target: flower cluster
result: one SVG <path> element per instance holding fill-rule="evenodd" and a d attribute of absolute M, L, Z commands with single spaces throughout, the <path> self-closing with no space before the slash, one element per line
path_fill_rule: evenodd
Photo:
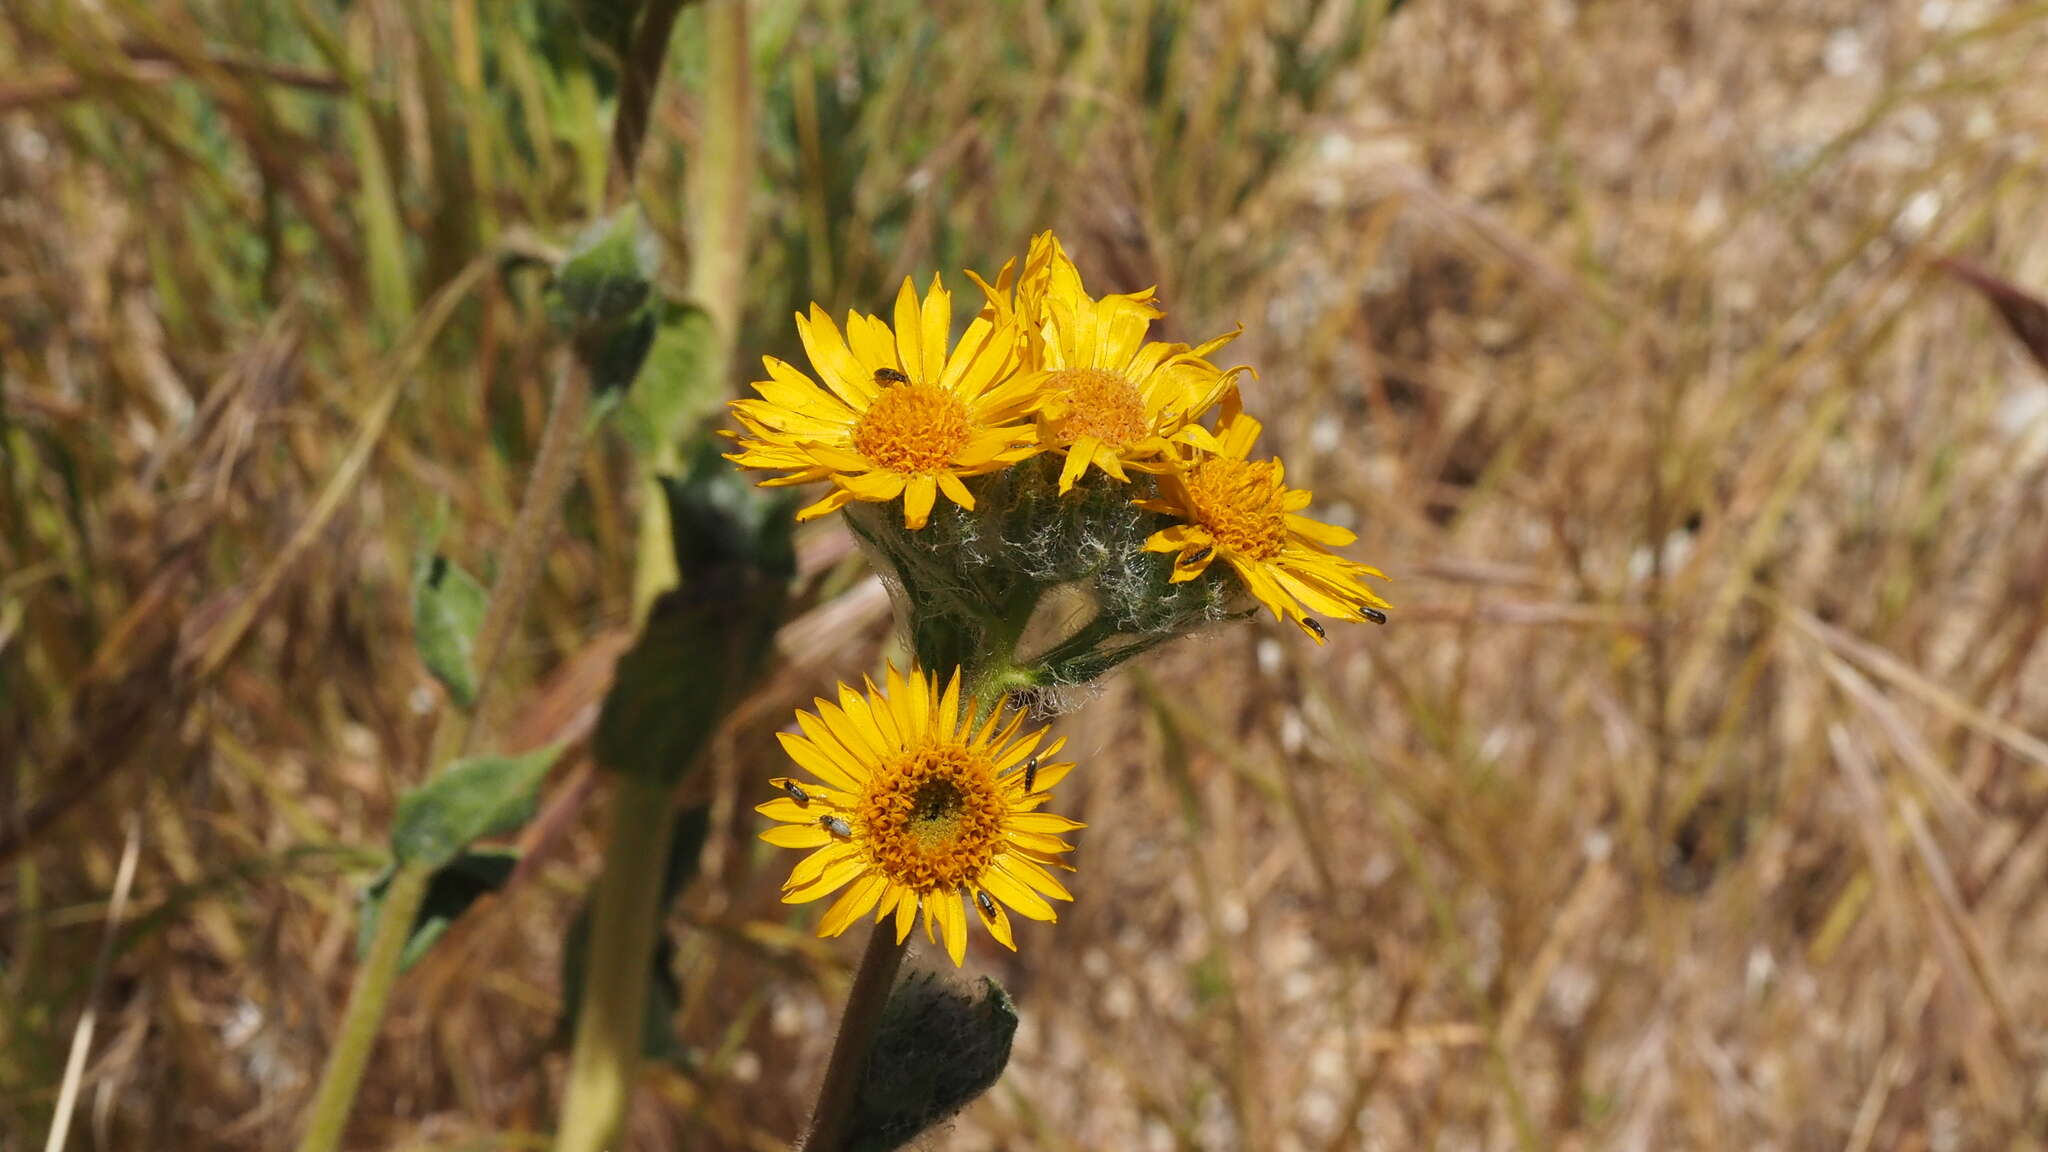
<path fill-rule="evenodd" d="M 757 397 L 734 401 L 736 464 L 775 472 L 763 485 L 828 484 L 826 495 L 797 514 L 805 520 L 838 511 L 892 586 L 916 665 L 862 691 L 842 684 L 837 702 L 819 699 L 782 743 L 810 779 L 780 778 L 761 813 L 778 823 L 763 839 L 810 852 L 786 881 L 783 899 L 802 903 L 837 894 L 819 929 L 834 936 L 865 915 L 893 919 L 899 944 L 918 917 L 960 964 L 971 914 L 1004 946 L 1015 948 L 1009 912 L 1052 921 L 1053 901 L 1071 898 L 1055 876 L 1076 822 L 1038 810 L 1070 768 L 1042 730 L 1021 737 L 1013 692 L 1089 681 L 1166 640 L 1263 607 L 1323 644 L 1322 618 L 1385 622 L 1385 604 L 1366 582 L 1382 573 L 1336 554 L 1354 534 L 1303 515 L 1311 493 L 1288 486 L 1280 460 L 1251 458 L 1261 424 L 1243 411 L 1238 375 L 1210 360 L 1237 332 L 1194 345 L 1148 339 L 1162 313 L 1151 291 L 1094 296 L 1049 231 L 989 283 L 970 273 L 983 303 L 955 341 L 953 298 L 936 275 L 921 299 L 907 279 L 888 318 L 852 312 L 841 327 L 817 305 L 795 321 L 813 373 L 769 357 Z"/>
<path fill-rule="evenodd" d="M 1006 264 L 994 285 L 971 275 L 986 301 L 957 342 L 952 340 L 953 299 L 936 275 L 921 301 L 907 279 L 895 301 L 893 321 L 853 311 L 842 330 L 819 306 L 796 322 L 816 377 L 770 356 L 756 397 L 732 402 L 740 425 L 735 463 L 780 472 L 767 486 L 829 481 L 828 494 L 798 514 L 801 520 L 862 504 L 901 504 L 901 527 L 912 534 L 930 528 L 939 496 L 961 512 L 975 512 L 992 495 L 1029 498 L 1015 483 L 989 490 L 991 477 L 1047 457 L 1057 462 L 1055 493 L 1075 509 L 1089 504 L 1091 476 L 1121 488 L 1121 501 L 1151 515 L 1142 551 L 1173 555 L 1167 583 L 1194 582 L 1221 559 L 1253 599 L 1321 643 L 1325 632 L 1310 612 L 1348 621 L 1379 620 L 1386 604 L 1364 581 L 1384 574 L 1329 551 L 1355 539 L 1349 531 L 1302 516 L 1310 492 L 1287 487 L 1281 462 L 1248 457 L 1261 425 L 1240 410 L 1235 369 L 1221 370 L 1209 359 L 1236 331 L 1194 346 L 1146 339 L 1153 322 L 1163 316 L 1150 291 L 1093 297 L 1057 240 L 1048 231 L 1034 240 L 1021 270 Z M 1033 563 L 1058 578 L 1062 559 L 1081 578 L 1092 563 L 1128 559 L 1101 555 L 1107 522 L 1084 525 L 1079 539 L 1057 540 L 1058 501 L 1036 501 L 1031 525 L 956 519 L 949 531 L 1022 527 L 1041 531 L 1001 537 L 1013 555 L 984 557 L 989 563 Z M 901 541 L 902 548 L 880 545 L 902 578 L 903 553 L 929 552 L 934 542 Z M 947 567 L 975 562 L 974 549 L 942 546 Z M 1201 421 L 1221 410 L 1214 431 Z"/>

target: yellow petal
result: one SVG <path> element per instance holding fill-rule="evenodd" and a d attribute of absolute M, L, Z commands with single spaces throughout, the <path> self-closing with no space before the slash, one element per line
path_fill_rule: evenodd
<path fill-rule="evenodd" d="M 1076 766 L 1072 761 L 1048 764 L 1042 763 L 1036 775 L 1036 787 L 1035 794 L 1042 798 L 1072 771 Z M 1023 788 L 1023 779 L 1021 773 L 1011 778 L 1020 792 Z"/>
<path fill-rule="evenodd" d="M 935 381 L 939 358 L 943 356 L 943 343 L 937 350 L 932 363 L 928 366 L 925 351 L 920 311 L 912 280 L 906 275 L 895 301 L 893 321 L 897 347 L 905 372 L 913 382 L 926 383 Z"/>
<path fill-rule="evenodd" d="M 967 940 L 967 928 L 962 897 L 955 892 L 934 894 L 933 899 L 939 903 L 943 918 L 940 926 L 948 955 L 957 966 L 963 966 Z"/>
<path fill-rule="evenodd" d="M 983 886 L 996 898 L 1028 918 L 1041 921 L 1052 922 L 1057 920 L 1057 914 L 1050 904 L 1029 887 L 1003 869 L 1001 857 L 990 868 L 986 869 L 980 879 Z"/>
<path fill-rule="evenodd" d="M 914 923 L 919 904 L 917 894 L 905 888 L 898 897 L 894 911 L 895 917 L 896 940 L 899 945 L 905 940 Z"/>
<path fill-rule="evenodd" d="M 817 710 L 816 731 L 805 723 L 805 714 L 799 712 L 798 720 L 806 735 L 822 746 L 829 740 L 846 749 L 851 761 L 859 763 L 871 773 L 873 767 L 890 751 L 866 714 L 864 706 L 858 719 L 847 710 L 847 704 L 859 705 L 861 700 L 857 692 L 842 684 L 840 688 L 840 704 L 835 704 L 821 698 L 814 698 L 813 707 Z"/>
<path fill-rule="evenodd" d="M 1011 817 L 1007 822 L 1007 826 L 1018 830 L 1053 835 L 1086 827 L 1084 823 L 1072 820 L 1066 817 L 1047 813 L 1031 813 Z"/>
<path fill-rule="evenodd" d="M 756 812 L 771 819 L 786 823 L 817 823 L 819 816 L 830 810 L 830 806 L 821 802 L 806 806 L 787 796 L 781 796 L 754 807 Z"/>
<path fill-rule="evenodd" d="M 1026 856 L 1015 853 L 1009 853 L 997 858 L 996 867 L 1006 869 L 1013 875 L 1044 895 L 1059 900 L 1071 902 L 1073 897 L 1061 883 L 1036 863 Z"/>
<path fill-rule="evenodd" d="M 904 521 L 906 529 L 917 530 L 925 527 L 935 500 L 937 488 L 936 482 L 932 476 L 921 474 L 909 477 L 904 489 Z"/>
<path fill-rule="evenodd" d="M 863 410 L 876 392 L 870 374 L 863 372 L 831 318 L 814 303 L 808 318 L 800 314 L 797 318 L 798 334 L 807 354 L 826 386 L 848 403 L 855 410 Z"/>
<path fill-rule="evenodd" d="M 830 864 L 814 882 L 787 890 L 781 898 L 782 902 L 792 904 L 810 902 L 836 891 L 865 871 L 868 867 L 864 857 L 856 855 Z"/>
<path fill-rule="evenodd" d="M 826 868 L 839 861 L 859 855 L 861 849 L 852 843 L 837 841 L 812 853 L 799 862 L 783 885 L 784 890 L 800 888 L 813 882 L 821 876 Z"/>
<path fill-rule="evenodd" d="M 1101 443 L 1100 438 L 1093 436 L 1082 436 L 1069 447 L 1059 480 L 1058 490 L 1062 494 L 1069 492 L 1079 478 L 1083 475 Z"/>
<path fill-rule="evenodd" d="M 938 734 L 942 739 L 951 740 L 957 733 L 963 717 L 960 710 L 960 669 L 956 667 L 949 679 L 937 709 Z"/>
<path fill-rule="evenodd" d="M 980 899 L 976 900 L 977 912 L 982 922 L 992 937 L 1009 950 L 1016 951 L 1012 926 L 1002 905 L 991 898 L 985 907 Z M 983 896 L 988 896 L 984 889 Z M 988 911 L 993 908 L 993 915 Z"/>
<path fill-rule="evenodd" d="M 863 677 L 865 693 L 855 693 L 843 686 L 841 696 L 841 704 L 849 718 L 857 725 L 864 723 L 874 733 L 878 746 L 888 755 L 906 747 L 906 737 L 897 726 L 880 691 L 869 678 Z"/>
<path fill-rule="evenodd" d="M 936 478 L 939 489 L 955 504 L 968 511 L 975 509 L 975 500 L 958 475 L 950 471 L 938 473 Z"/>
<path fill-rule="evenodd" d="M 944 289 L 940 277 L 936 272 L 924 299 L 920 317 L 922 346 L 924 350 L 927 375 L 922 379 L 938 383 L 945 369 L 946 352 L 951 323 L 951 294 Z"/>
<path fill-rule="evenodd" d="M 807 825 L 781 824 L 763 831 L 759 836 L 763 841 L 779 847 L 800 849 L 818 847 L 832 842 L 833 836 L 815 822 Z"/>
<path fill-rule="evenodd" d="M 858 791 L 866 774 L 857 760 L 844 754 L 836 745 L 822 745 L 810 739 L 785 732 L 777 732 L 776 736 L 791 760 L 827 784 L 845 791 Z"/>
<path fill-rule="evenodd" d="M 1053 836 L 1019 830 L 1012 830 L 1005 833 L 1007 840 L 1016 847 L 1050 855 L 1072 851 L 1075 845 Z"/>
<path fill-rule="evenodd" d="M 878 872 L 871 872 L 857 884 L 850 888 L 833 904 L 819 924 L 818 933 L 819 937 L 836 937 L 852 923 L 874 907 L 882 892 L 888 885 L 888 879 Z"/>

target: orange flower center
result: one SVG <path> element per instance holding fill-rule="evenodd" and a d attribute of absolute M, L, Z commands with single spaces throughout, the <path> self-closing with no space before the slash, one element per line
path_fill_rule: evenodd
<path fill-rule="evenodd" d="M 1212 534 L 1221 550 L 1255 562 L 1276 557 L 1285 547 L 1287 532 L 1283 502 L 1286 491 L 1278 465 L 1272 461 L 1251 462 L 1227 457 L 1206 457 L 1182 476 L 1190 501 L 1193 520 Z"/>
<path fill-rule="evenodd" d="M 1066 404 L 1067 414 L 1057 422 L 1055 429 L 1059 445 L 1066 446 L 1085 436 L 1094 436 L 1114 447 L 1126 446 L 1145 436 L 1151 430 L 1139 388 L 1122 376 L 1095 368 L 1071 368 L 1054 372 L 1045 384 L 1048 390 Z"/>
<path fill-rule="evenodd" d="M 859 813 L 870 853 L 877 867 L 895 883 L 922 894 L 956 889 L 960 884 L 976 882 L 1002 845 L 1002 820 L 1008 809 L 997 786 L 990 761 L 983 752 L 957 743 L 909 750 L 897 761 L 875 771 L 874 785 L 861 802 Z"/>
<path fill-rule="evenodd" d="M 966 445 L 970 436 L 970 416 L 964 404 L 950 392 L 926 383 L 885 386 L 853 428 L 854 450 L 878 468 L 899 473 L 915 474 L 942 471 Z"/>

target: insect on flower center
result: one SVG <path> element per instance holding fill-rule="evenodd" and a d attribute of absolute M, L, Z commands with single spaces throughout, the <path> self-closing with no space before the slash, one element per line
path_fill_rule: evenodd
<path fill-rule="evenodd" d="M 924 382 L 884 387 L 853 428 L 853 445 L 859 454 L 878 467 L 900 473 L 928 473 L 943 470 L 967 443 L 970 435 L 969 414 L 964 404 L 950 392 Z"/>
<path fill-rule="evenodd" d="M 870 852 L 877 867 L 896 883 L 921 893 L 949 890 L 980 877 L 1002 842 L 1002 820 L 1007 810 L 985 753 L 954 744 L 908 750 L 896 764 L 874 774 L 875 784 L 862 801 L 860 813 Z"/>
<path fill-rule="evenodd" d="M 1066 404 L 1067 414 L 1058 421 L 1055 429 L 1059 445 L 1070 445 L 1084 436 L 1094 436 L 1111 445 L 1121 447 L 1140 439 L 1150 431 L 1142 396 L 1138 388 L 1123 376 L 1095 368 L 1070 368 L 1055 372 L 1047 381 L 1047 389 Z"/>
<path fill-rule="evenodd" d="M 1277 464 L 1271 461 L 1250 462 L 1226 457 L 1209 457 L 1196 464 L 1183 477 L 1196 523 L 1209 530 L 1223 550 L 1256 562 L 1271 559 L 1283 550 L 1287 536 L 1284 503 L 1285 490 Z"/>

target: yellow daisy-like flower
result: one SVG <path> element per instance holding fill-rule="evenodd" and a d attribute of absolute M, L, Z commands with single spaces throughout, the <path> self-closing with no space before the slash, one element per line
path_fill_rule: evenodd
<path fill-rule="evenodd" d="M 935 926 L 956 966 L 964 961 L 970 905 L 992 937 L 1016 950 L 1006 906 L 1033 920 L 1057 919 L 1048 899 L 1073 899 L 1049 869 L 1068 867 L 1057 858 L 1074 847 L 1059 836 L 1083 824 L 1038 810 L 1050 789 L 1075 766 L 1051 760 L 1065 744 L 1062 738 L 1039 750 L 1046 729 L 1019 737 L 1023 714 L 996 709 L 977 727 L 975 701 L 961 699 L 958 670 L 944 686 L 914 666 L 906 680 L 890 667 L 884 693 L 867 680 L 865 695 L 842 683 L 838 703 L 815 699 L 816 713 L 797 712 L 802 735 L 780 734 L 784 748 L 816 781 L 781 778 L 772 782 L 784 795 L 755 809 L 780 823 L 761 835 L 771 845 L 816 850 L 797 864 L 784 886 L 783 902 L 803 904 L 845 889 L 819 924 L 819 936 L 836 936 L 864 914 L 893 915 L 900 944 L 921 908 L 928 938 Z"/>
<path fill-rule="evenodd" d="M 761 397 L 730 402 L 746 433 L 725 433 L 738 441 L 740 450 L 726 457 L 745 467 L 772 469 L 786 474 L 762 482 L 768 487 L 830 479 L 832 491 L 798 513 L 799 521 L 826 514 L 854 501 L 888 502 L 902 496 L 906 528 L 923 528 L 939 492 L 965 509 L 975 505 L 961 478 L 993 471 L 1038 452 L 1028 419 L 1034 400 L 1030 385 L 1015 372 L 1017 338 L 1001 321 L 977 317 L 950 352 L 951 296 L 935 275 L 921 305 L 907 277 L 895 303 L 893 328 L 877 316 L 849 313 L 845 338 L 819 305 L 796 320 L 803 345 L 824 386 L 778 358 L 763 357 L 769 379 L 752 384 Z"/>
<path fill-rule="evenodd" d="M 1143 507 L 1184 521 L 1150 535 L 1144 547 L 1149 552 L 1176 553 L 1173 582 L 1196 579 L 1219 557 L 1233 568 L 1251 595 L 1282 620 L 1291 619 L 1320 645 L 1325 639 L 1322 627 L 1308 612 L 1354 621 L 1384 622 L 1387 604 L 1365 584 L 1364 577 L 1386 578 L 1384 572 L 1327 551 L 1356 541 L 1355 533 L 1298 514 L 1312 500 L 1310 491 L 1286 487 L 1283 464 L 1278 459 L 1253 461 L 1246 458 L 1262 427 L 1258 421 L 1242 413 L 1233 395 L 1227 402 L 1215 437 L 1199 436 L 1205 446 L 1183 452 L 1178 467 L 1160 477 L 1161 497 L 1136 502 Z"/>
<path fill-rule="evenodd" d="M 1086 292 L 1078 272 L 1051 231 L 1034 238 L 1021 276 L 1011 282 L 1012 267 L 1006 264 L 996 286 L 981 285 L 991 301 L 983 316 L 1014 325 L 1024 338 L 1022 356 L 1032 388 L 1038 393 L 1038 444 L 1065 457 L 1058 490 L 1067 493 L 1091 466 L 1127 483 L 1126 467 L 1156 472 L 1179 439 L 1227 393 L 1238 370 L 1221 371 L 1206 358 L 1238 335 L 1236 330 L 1196 346 L 1145 340 L 1151 323 L 1165 315 L 1154 305 L 1152 290 L 1093 298 Z"/>

